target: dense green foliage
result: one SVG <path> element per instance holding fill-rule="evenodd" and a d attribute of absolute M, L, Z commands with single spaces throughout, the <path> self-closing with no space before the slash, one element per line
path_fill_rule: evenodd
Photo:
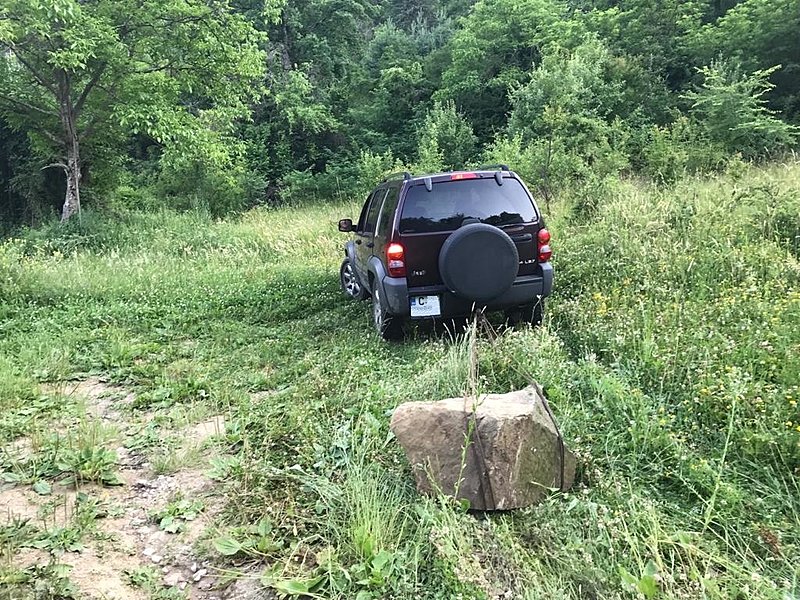
<path fill-rule="evenodd" d="M 54 0 L 42 2 L 7 0 L 0 6 L 0 91 L 0 108 L 8 126 L 27 133 L 31 153 L 43 161 L 37 167 L 59 167 L 67 174 L 64 220 L 80 210 L 78 189 L 91 164 L 100 191 L 113 192 L 126 145 L 143 135 L 149 144 L 164 148 L 159 157 L 160 167 L 179 176 L 191 170 L 191 178 L 202 183 L 206 174 L 218 175 L 215 186 L 224 188 L 235 175 L 240 143 L 231 133 L 234 121 L 250 116 L 251 104 L 259 99 L 263 57 L 257 45 L 259 35 L 245 17 L 228 9 L 225 2 L 196 3 L 187 0 L 101 1 Z"/>
<path fill-rule="evenodd" d="M 797 0 L 437 0 L 433 2 L 379 2 L 349 0 L 158 2 L 131 3 L 126 0 L 7 0 L 0 5 L 0 127 L 0 218 L 36 222 L 59 204 L 60 173 L 40 169 L 64 153 L 55 100 L 42 95 L 65 74 L 73 84 L 79 129 L 86 130 L 82 171 L 90 205 L 205 207 L 216 215 L 253 205 L 352 197 L 374 181 L 364 178 L 398 166 L 421 169 L 456 168 L 489 160 L 510 162 L 546 195 L 577 181 L 593 186 L 609 175 L 634 171 L 667 183 L 686 173 L 719 170 L 735 155 L 750 161 L 778 155 L 796 144 L 800 102 L 800 4 Z"/>
<path fill-rule="evenodd" d="M 312 590 L 323 598 L 497 598 L 510 591 L 514 598 L 745 598 L 782 600 L 800 595 L 800 223 L 800 164 L 753 168 L 737 162 L 722 176 L 683 179 L 670 189 L 652 184 L 606 183 L 595 204 L 559 198 L 550 208 L 558 281 L 543 328 L 517 330 L 478 339 L 479 389 L 501 393 L 537 379 L 545 386 L 569 444 L 579 454 L 579 482 L 570 493 L 554 495 L 538 507 L 477 518 L 444 501 L 417 496 L 406 461 L 388 434 L 388 414 L 399 402 L 461 394 L 469 386 L 469 342 L 418 329 L 404 345 L 380 344 L 372 330 L 367 306 L 345 300 L 336 283 L 341 239 L 335 232 L 336 218 L 354 215 L 359 205 L 254 210 L 237 219 L 216 221 L 196 213 L 84 214 L 84 223 L 31 231 L 0 244 L 0 441 L 9 451 L 0 456 L 0 477 L 25 485 L 46 485 L 65 472 L 93 480 L 114 477 L 119 443 L 141 453 L 158 473 L 186 468 L 209 473 L 219 485 L 204 505 L 220 505 L 213 532 L 201 545 L 226 575 L 241 569 L 281 592 Z M 67 390 L 91 374 L 118 384 L 136 399 L 114 404 L 120 412 L 117 437 Z M 58 563 L 62 542 L 31 524 L 0 526 L 0 551 L 14 553 L 22 546 L 45 542 Z M 187 456 L 176 453 L 192 425 L 216 413 L 226 416 L 224 438 Z M 25 587 L 29 574 L 0 564 L 0 588 Z M 159 517 L 197 510 L 186 499 L 147 508 Z M 38 451 L 20 460 L 9 443 L 23 435 Z M 133 582 L 145 578 L 165 594 L 159 577 L 137 572 Z M 78 521 L 69 530 L 88 539 L 90 526 Z M 41 571 L 39 581 L 65 586 L 64 580 Z"/>

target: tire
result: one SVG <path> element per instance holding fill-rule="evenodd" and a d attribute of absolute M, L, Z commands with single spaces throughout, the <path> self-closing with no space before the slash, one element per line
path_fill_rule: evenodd
<path fill-rule="evenodd" d="M 544 303 L 544 299 L 542 298 L 531 303 L 523 305 L 507 312 L 507 319 L 510 325 L 520 325 L 529 324 L 536 327 L 541 325 L 543 319 Z"/>
<path fill-rule="evenodd" d="M 373 324 L 379 336 L 384 340 L 390 341 L 401 340 L 404 334 L 403 329 L 403 319 L 388 313 L 384 305 L 379 288 L 376 286 L 372 294 L 372 308 Z"/>
<path fill-rule="evenodd" d="M 354 300 L 360 301 L 364 300 L 368 297 L 368 293 L 364 287 L 360 282 L 357 274 L 349 258 L 345 259 L 340 268 L 340 285 L 345 295 Z"/>
<path fill-rule="evenodd" d="M 443 245 L 439 257 L 439 268 L 443 281 L 452 292 L 465 299 L 480 303 L 497 298 L 510 289 L 517 276 L 519 269 L 519 256 L 515 243 L 503 230 L 487 224 L 478 223 L 463 226 L 450 235 Z"/>

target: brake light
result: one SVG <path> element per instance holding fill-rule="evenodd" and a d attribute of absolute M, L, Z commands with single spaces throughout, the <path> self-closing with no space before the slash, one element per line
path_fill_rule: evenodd
<path fill-rule="evenodd" d="M 391 243 L 386 247 L 387 266 L 390 277 L 406 277 L 406 269 L 404 257 L 404 249 L 402 245 L 398 243 Z"/>
<path fill-rule="evenodd" d="M 551 238 L 551 234 L 547 229 L 543 228 L 544 229 L 540 229 L 537 235 L 537 238 L 540 245 L 548 244 Z"/>
<path fill-rule="evenodd" d="M 551 237 L 550 233 L 547 229 L 543 228 L 539 230 L 537 235 L 538 247 L 538 262 L 546 262 L 550 260 L 552 256 L 552 250 L 549 244 Z"/>
<path fill-rule="evenodd" d="M 464 173 L 455 173 L 450 176 L 451 181 L 458 180 L 472 179 L 476 179 L 479 177 L 477 173 L 471 172 Z"/>

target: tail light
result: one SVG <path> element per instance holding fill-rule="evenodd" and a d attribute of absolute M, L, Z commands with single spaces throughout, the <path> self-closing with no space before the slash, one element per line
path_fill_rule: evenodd
<path fill-rule="evenodd" d="M 537 235 L 538 249 L 538 262 L 545 262 L 549 261 L 552 255 L 552 250 L 549 244 L 551 237 L 550 233 L 547 229 L 543 228 L 539 230 Z"/>
<path fill-rule="evenodd" d="M 406 269 L 404 255 L 404 249 L 402 245 L 398 243 L 390 243 L 386 249 L 387 265 L 390 277 L 406 277 Z"/>

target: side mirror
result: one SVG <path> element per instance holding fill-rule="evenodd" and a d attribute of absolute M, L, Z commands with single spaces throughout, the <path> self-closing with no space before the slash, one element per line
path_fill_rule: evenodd
<path fill-rule="evenodd" d="M 338 225 L 338 230 L 341 232 L 353 232 L 353 224 L 352 219 L 346 218 L 348 219 L 343 219 L 339 220 Z"/>

